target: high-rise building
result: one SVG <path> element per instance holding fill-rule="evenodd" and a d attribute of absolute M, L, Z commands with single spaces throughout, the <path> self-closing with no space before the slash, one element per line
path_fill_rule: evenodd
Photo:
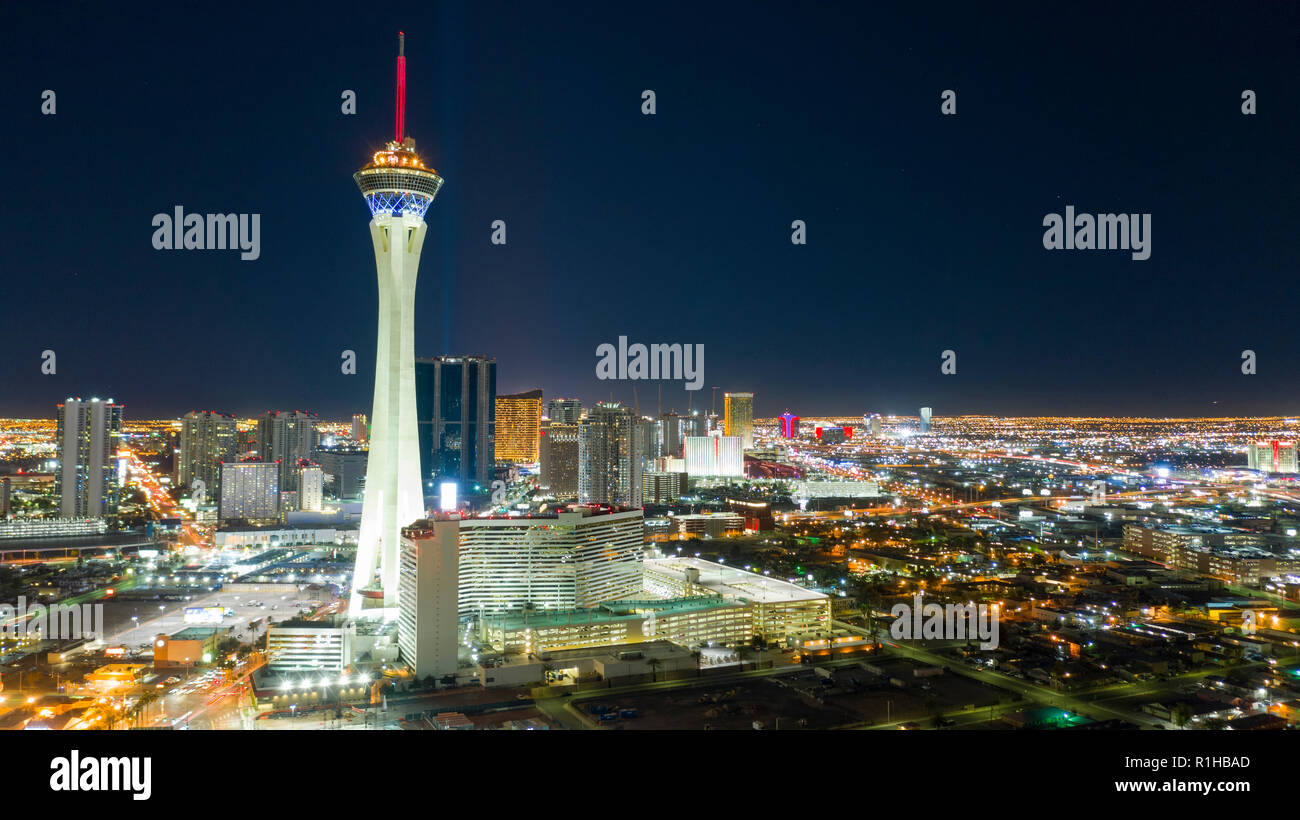
<path fill-rule="evenodd" d="M 8 519 L 11 511 L 11 480 L 9 476 L 0 478 L 0 520 Z"/>
<path fill-rule="evenodd" d="M 297 492 L 299 462 L 309 459 L 319 440 L 315 428 L 316 416 L 302 411 L 269 411 L 258 419 L 258 435 L 259 457 L 262 462 L 274 462 L 279 464 L 279 483 L 282 492 Z"/>
<path fill-rule="evenodd" d="M 660 420 L 662 428 L 663 446 L 663 451 L 661 455 L 677 457 L 681 457 L 683 439 L 686 434 L 685 427 L 685 420 L 676 413 L 671 411 L 661 415 Z"/>
<path fill-rule="evenodd" d="M 486 485 L 490 478 L 495 458 L 495 434 L 496 363 L 493 358 L 478 356 L 439 356 L 416 361 L 415 375 L 419 446 L 424 466 L 424 478 L 439 484 L 449 480 L 469 484 Z"/>
<path fill-rule="evenodd" d="M 219 514 L 220 520 L 243 520 L 253 523 L 270 523 L 278 521 L 280 510 L 279 465 L 272 462 L 242 462 L 222 464 L 221 488 Z"/>
<path fill-rule="evenodd" d="M 787 411 L 779 417 L 780 436 L 787 439 L 796 438 L 799 433 L 799 425 L 800 417 L 795 416 Z"/>
<path fill-rule="evenodd" d="M 637 507 L 641 506 L 641 489 L 642 457 L 635 447 L 641 436 L 636 433 L 637 421 L 631 410 L 615 402 L 601 402 L 590 410 L 579 425 L 579 501 L 586 503 L 598 503 Z"/>
<path fill-rule="evenodd" d="M 637 419 L 637 437 L 636 450 L 643 460 L 643 464 L 646 459 L 657 458 L 667 455 L 665 425 L 662 419 L 645 417 Z"/>
<path fill-rule="evenodd" d="M 742 448 L 747 450 L 753 448 L 753 392 L 729 392 L 724 394 L 724 435 L 737 437 L 741 439 Z"/>
<path fill-rule="evenodd" d="M 258 460 L 260 456 L 260 451 L 256 441 L 257 431 L 255 427 L 251 429 L 240 429 L 237 425 L 236 434 L 236 449 L 234 461 Z"/>
<path fill-rule="evenodd" d="M 821 443 L 835 445 L 842 444 L 853 437 L 853 427 L 831 426 L 826 427 L 817 427 L 815 431 L 816 437 Z"/>
<path fill-rule="evenodd" d="M 922 407 L 920 410 L 920 432 L 925 433 L 931 431 L 931 419 L 932 409 L 929 407 Z"/>
<path fill-rule="evenodd" d="M 643 474 L 643 503 L 648 504 L 671 504 L 679 500 L 682 494 L 686 491 L 688 484 L 687 474 L 678 472 L 648 471 Z"/>
<path fill-rule="evenodd" d="M 710 423 L 716 416 L 702 414 L 699 410 L 693 410 L 691 413 L 681 418 L 683 445 L 684 447 L 684 438 L 690 436 L 707 436 L 712 429 Z"/>
<path fill-rule="evenodd" d="M 59 452 L 59 468 L 56 474 L 56 491 L 60 498 L 60 516 L 66 518 L 112 517 L 116 512 L 121 489 L 116 460 L 121 435 L 123 407 L 109 400 L 69 398 L 57 407 L 57 444 Z"/>
<path fill-rule="evenodd" d="M 405 71 L 404 38 L 399 35 L 395 138 L 354 176 L 372 215 L 369 227 L 376 264 L 379 296 L 377 355 L 365 493 L 350 607 L 351 614 L 361 614 L 364 589 L 373 588 L 377 573 L 385 609 L 397 605 L 401 529 L 424 516 L 424 508 L 414 354 L 414 298 L 420 257 L 427 228 L 424 216 L 443 184 L 443 179 L 418 156 L 414 139 L 405 135 Z"/>
<path fill-rule="evenodd" d="M 872 437 L 879 437 L 882 433 L 882 419 L 879 413 L 864 416 L 864 426 L 868 427 Z"/>
<path fill-rule="evenodd" d="M 539 389 L 523 393 L 497 396 L 495 400 L 496 425 L 495 446 L 495 460 L 517 463 L 536 463 L 539 459 L 539 434 L 542 409 L 542 391 Z"/>
<path fill-rule="evenodd" d="M 454 676 L 458 667 L 459 520 L 455 518 L 418 521 L 403 530 L 400 554 L 398 644 L 403 662 L 411 668 L 416 678 Z"/>
<path fill-rule="evenodd" d="M 298 486 L 297 509 L 304 511 L 319 512 L 323 510 L 323 496 L 324 474 L 322 466 L 311 464 L 304 464 L 298 468 Z"/>
<path fill-rule="evenodd" d="M 685 439 L 685 463 L 686 473 L 692 477 L 740 477 L 744 475 L 744 459 L 740 436 L 692 436 Z"/>
<path fill-rule="evenodd" d="M 233 416 L 207 411 L 191 411 L 182 418 L 176 466 L 176 479 L 179 486 L 193 488 L 196 480 L 203 481 L 205 499 L 214 500 L 219 497 L 220 467 L 222 462 L 235 460 L 237 455 L 236 422 Z"/>
<path fill-rule="evenodd" d="M 666 456 L 646 461 L 646 471 L 678 473 L 685 474 L 685 461 L 684 457 Z"/>
<path fill-rule="evenodd" d="M 539 442 L 540 475 L 539 484 L 558 499 L 571 500 L 578 498 L 579 486 L 579 424 L 561 422 L 550 419 L 542 419 Z"/>
<path fill-rule="evenodd" d="M 1291 473 L 1300 472 L 1297 465 L 1297 443 L 1273 440 L 1252 442 L 1247 446 L 1248 468 L 1270 473 Z"/>
<path fill-rule="evenodd" d="M 584 409 L 579 399 L 552 399 L 547 406 L 547 416 L 554 422 L 570 424 L 576 424 L 581 419 Z"/>
<path fill-rule="evenodd" d="M 557 610 L 596 606 L 602 602 L 635 597 L 642 592 L 641 560 L 644 543 L 644 516 L 641 510 L 578 507 L 549 515 L 509 518 L 469 518 L 459 521 L 459 613 L 464 618 L 526 609 Z"/>
<path fill-rule="evenodd" d="M 353 446 L 335 445 L 327 447 L 320 447 L 313 451 L 312 461 L 320 465 L 323 472 L 324 490 L 330 497 L 341 500 L 355 500 L 361 498 L 367 467 L 368 454 L 366 449 Z"/>
<path fill-rule="evenodd" d="M 368 435 L 367 418 L 365 414 L 353 414 L 351 424 L 351 438 L 353 442 L 361 443 L 368 440 Z"/>

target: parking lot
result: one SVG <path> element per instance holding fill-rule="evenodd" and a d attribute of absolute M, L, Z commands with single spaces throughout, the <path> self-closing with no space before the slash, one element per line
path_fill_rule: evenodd
<path fill-rule="evenodd" d="M 263 631 L 267 619 L 277 622 L 293 618 L 317 605 L 323 592 L 289 584 L 267 585 L 257 591 L 236 593 L 224 591 L 190 594 L 190 600 L 177 601 L 159 600 L 111 600 L 104 602 L 105 643 L 110 646 L 126 645 L 130 651 L 149 651 L 155 637 L 160 634 L 172 635 L 190 626 L 208 625 L 186 622 L 184 611 L 191 607 L 230 607 L 232 614 L 222 619 L 220 626 L 232 629 L 234 636 L 246 641 Z M 259 622 L 258 627 L 250 631 L 252 622 Z"/>

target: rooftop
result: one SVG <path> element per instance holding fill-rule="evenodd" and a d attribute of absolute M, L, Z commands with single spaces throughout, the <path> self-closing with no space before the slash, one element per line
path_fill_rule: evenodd
<path fill-rule="evenodd" d="M 584 624 L 643 620 L 648 613 L 653 612 L 657 617 L 709 610 L 714 608 L 738 606 L 737 602 L 727 600 L 720 596 L 698 596 L 682 598 L 611 601 L 595 607 L 560 610 L 544 610 L 485 617 L 491 627 L 501 627 L 509 631 L 530 628 L 536 629 L 574 624 Z"/>
<path fill-rule="evenodd" d="M 685 581 L 686 570 L 696 570 L 700 574 L 694 583 L 709 589 L 724 598 L 746 602 L 769 603 L 782 603 L 800 601 L 825 600 L 829 596 L 783 580 L 692 557 L 671 557 L 645 559 L 644 565 L 646 572 L 657 572 Z"/>
<path fill-rule="evenodd" d="M 204 640 L 219 632 L 224 632 L 229 630 L 208 627 L 188 627 L 170 636 L 170 640 Z"/>

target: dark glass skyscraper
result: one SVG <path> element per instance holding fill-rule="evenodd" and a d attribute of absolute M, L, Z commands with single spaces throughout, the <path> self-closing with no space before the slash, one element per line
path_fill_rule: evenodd
<path fill-rule="evenodd" d="M 318 440 L 314 425 L 316 420 L 315 415 L 296 410 L 292 412 L 284 411 L 269 411 L 258 419 L 258 441 L 261 462 L 279 462 L 279 487 L 281 491 L 295 491 L 299 490 L 297 469 L 299 460 L 309 460 Z"/>
<path fill-rule="evenodd" d="M 423 479 L 427 482 L 454 478 L 464 484 L 486 486 L 490 479 L 495 457 L 495 424 L 496 364 L 493 358 L 478 356 L 440 356 L 429 359 L 417 359 L 415 365 L 417 414 Z M 425 495 L 434 494 L 435 490 L 426 484 Z"/>

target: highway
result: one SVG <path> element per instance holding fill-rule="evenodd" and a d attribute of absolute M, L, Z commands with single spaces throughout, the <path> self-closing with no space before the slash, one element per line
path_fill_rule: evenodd
<path fill-rule="evenodd" d="M 192 520 L 187 520 L 188 512 L 177 505 L 163 486 L 135 451 L 130 449 L 124 449 L 119 453 L 127 456 L 128 476 L 144 493 L 151 511 L 157 519 L 178 518 L 182 519 L 181 536 L 178 543 L 180 547 L 198 547 L 210 545 L 210 541 L 201 528 Z"/>

